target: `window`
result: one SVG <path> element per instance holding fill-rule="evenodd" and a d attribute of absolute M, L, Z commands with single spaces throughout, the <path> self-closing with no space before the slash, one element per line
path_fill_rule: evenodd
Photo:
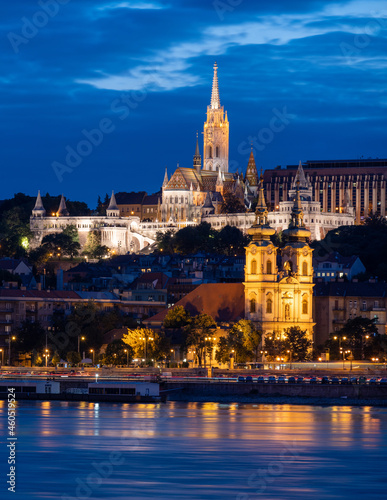
<path fill-rule="evenodd" d="M 251 263 L 251 274 L 256 274 L 257 272 L 257 264 L 256 260 L 253 260 Z"/>
<path fill-rule="evenodd" d="M 212 148 L 210 145 L 208 148 L 208 157 L 211 158 L 212 158 Z"/>
<path fill-rule="evenodd" d="M 250 301 L 250 313 L 255 313 L 256 311 L 256 299 L 254 298 L 253 297 Z"/>
<path fill-rule="evenodd" d="M 216 156 L 218 159 L 219 155 L 219 148 L 220 147 L 216 146 Z"/>
<path fill-rule="evenodd" d="M 379 308 L 379 301 L 375 300 L 377 301 L 374 301 L 374 308 L 376 308 L 374 309 Z"/>
<path fill-rule="evenodd" d="M 272 274 L 272 263 L 273 262 L 269 261 L 267 263 L 267 274 Z"/>
<path fill-rule="evenodd" d="M 307 262 L 303 262 L 302 267 L 302 272 L 303 276 L 308 276 L 308 267 Z"/>
<path fill-rule="evenodd" d="M 267 302 L 266 303 L 266 313 L 271 314 L 272 312 L 272 302 L 271 298 L 268 298 Z"/>
<path fill-rule="evenodd" d="M 302 302 L 302 314 L 308 314 L 308 302 L 306 298 L 304 298 Z"/>
<path fill-rule="evenodd" d="M 366 311 L 367 307 L 367 305 L 366 301 L 363 301 L 362 304 L 362 311 Z"/>

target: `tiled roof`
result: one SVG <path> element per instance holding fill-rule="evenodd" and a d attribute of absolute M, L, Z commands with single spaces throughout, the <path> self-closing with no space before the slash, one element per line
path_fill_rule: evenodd
<path fill-rule="evenodd" d="M 171 177 L 165 190 L 189 190 L 192 182 L 193 190 L 201 190 L 200 176 L 195 169 L 191 168 L 186 168 L 178 167 Z"/>
<path fill-rule="evenodd" d="M 174 307 L 178 306 L 182 306 L 193 315 L 197 315 L 203 313 L 211 315 L 216 322 L 234 322 L 244 317 L 244 309 L 245 305 L 244 298 L 244 286 L 240 283 L 224 283 L 220 284 L 214 283 L 212 284 L 201 284 L 194 290 L 177 302 Z M 169 310 L 168 308 L 145 321 L 151 323 L 162 323 Z"/>

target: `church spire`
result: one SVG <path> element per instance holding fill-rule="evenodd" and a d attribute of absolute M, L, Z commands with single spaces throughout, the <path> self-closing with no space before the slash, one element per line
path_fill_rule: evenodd
<path fill-rule="evenodd" d="M 255 224 L 248 230 L 248 234 L 253 236 L 253 241 L 269 240 L 271 235 L 275 234 L 275 229 L 271 228 L 268 223 L 268 211 L 265 199 L 264 193 L 263 176 L 261 172 L 259 187 L 259 192 L 257 205 L 256 210 Z"/>
<path fill-rule="evenodd" d="M 59 207 L 58 209 L 57 216 L 68 216 L 69 214 L 69 213 L 66 206 L 65 198 L 62 193 Z"/>
<path fill-rule="evenodd" d="M 196 143 L 195 154 L 193 158 L 193 166 L 197 173 L 200 173 L 201 169 L 201 161 L 202 161 L 199 148 L 198 136 L 198 132 L 196 132 Z"/>
<path fill-rule="evenodd" d="M 220 107 L 220 100 L 219 93 L 218 78 L 217 71 L 218 67 L 216 62 L 215 61 L 214 68 L 214 72 L 212 88 L 211 103 L 211 108 L 214 109 L 219 109 Z"/>
<path fill-rule="evenodd" d="M 46 215 L 46 211 L 44 208 L 40 193 L 40 191 L 38 191 L 38 193 L 36 201 L 32 214 L 35 217 L 43 217 Z"/>
<path fill-rule="evenodd" d="M 163 182 L 162 187 L 165 188 L 168 184 L 169 181 L 168 180 L 167 167 L 165 167 L 165 173 Z"/>
<path fill-rule="evenodd" d="M 258 176 L 257 169 L 253 152 L 252 148 L 251 151 L 247 168 L 246 175 L 246 179 L 248 182 L 250 187 L 254 187 L 258 186 Z"/>
<path fill-rule="evenodd" d="M 289 228 L 283 232 L 286 237 L 291 241 L 307 241 L 311 234 L 309 230 L 305 227 L 303 219 L 304 215 L 303 213 L 300 192 L 300 181 L 298 180 L 296 184 L 296 190 L 293 208 L 292 207 L 291 219 L 289 224 Z"/>

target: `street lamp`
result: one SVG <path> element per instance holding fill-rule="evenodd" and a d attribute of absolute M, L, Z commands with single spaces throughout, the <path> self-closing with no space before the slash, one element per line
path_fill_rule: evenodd
<path fill-rule="evenodd" d="M 174 354 L 175 351 L 172 349 L 171 350 L 172 355 L 173 357 L 173 361 L 175 359 Z"/>
<path fill-rule="evenodd" d="M 127 367 L 129 367 L 129 352 L 126 348 L 124 351 L 126 353 L 127 359 Z"/>
<path fill-rule="evenodd" d="M 11 332 L 9 333 L 8 346 L 8 358 L 9 356 L 8 363 L 10 367 L 11 365 L 11 342 L 14 340 L 16 340 L 16 337 L 14 336 L 11 337 Z"/>
<path fill-rule="evenodd" d="M 84 341 L 85 339 L 85 337 L 84 336 L 80 337 L 78 334 L 78 352 L 80 355 L 80 341 Z"/>
<path fill-rule="evenodd" d="M 95 353 L 93 349 L 90 349 L 90 353 L 92 353 L 93 359 L 93 367 L 95 363 L 94 361 L 94 357 Z"/>
<path fill-rule="evenodd" d="M 3 349 L 0 349 L 2 359 L 1 366 L 5 365 L 4 364 L 4 353 Z"/>
<path fill-rule="evenodd" d="M 45 360 L 45 364 L 47 368 L 48 365 L 48 358 L 49 356 L 48 351 L 49 353 L 48 349 L 45 349 L 45 355 L 44 353 Z"/>

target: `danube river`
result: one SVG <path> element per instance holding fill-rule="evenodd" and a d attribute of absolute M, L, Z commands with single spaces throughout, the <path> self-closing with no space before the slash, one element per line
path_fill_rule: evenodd
<path fill-rule="evenodd" d="M 0 498 L 39 500 L 64 499 L 150 499 L 202 500 L 303 499 L 379 499 L 387 497 L 387 409 L 368 407 L 330 407 L 279 405 L 253 405 L 208 403 L 124 404 L 68 402 L 20 402 L 17 407 L 16 426 L 16 493 L 7 492 L 6 473 L 9 469 L 7 462 L 7 431 L 5 402 L 0 400 L 1 460 Z"/>

